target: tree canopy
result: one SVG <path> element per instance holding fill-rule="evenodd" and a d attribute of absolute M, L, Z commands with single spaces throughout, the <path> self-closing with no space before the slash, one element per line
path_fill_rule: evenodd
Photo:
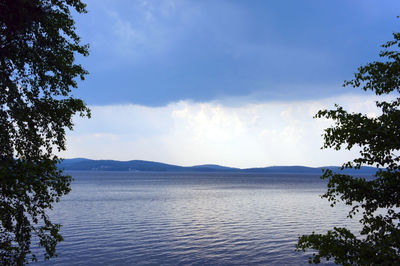
<path fill-rule="evenodd" d="M 336 227 L 324 234 L 303 235 L 299 239 L 296 249 L 304 251 L 311 249 L 316 251 L 309 260 L 310 263 L 320 263 L 322 258 L 344 265 L 354 264 L 377 265 L 395 265 L 400 263 L 400 152 L 400 100 L 399 96 L 400 88 L 400 33 L 393 33 L 394 38 L 383 45 L 380 53 L 381 61 L 375 61 L 359 68 L 352 81 L 344 81 L 344 86 L 348 86 L 374 92 L 378 96 L 389 95 L 376 101 L 376 105 L 380 112 L 375 118 L 361 113 L 349 113 L 337 104 L 333 110 L 321 110 L 316 114 L 317 118 L 327 118 L 335 121 L 332 127 L 325 129 L 323 148 L 348 149 L 355 147 L 360 147 L 359 157 L 343 164 L 342 168 L 358 168 L 363 165 L 377 166 L 377 171 L 373 178 L 356 177 L 325 170 L 321 178 L 328 179 L 327 191 L 322 197 L 327 198 L 333 207 L 339 201 L 351 206 L 348 218 L 360 217 L 361 231 L 355 234 L 345 227 Z"/>
<path fill-rule="evenodd" d="M 65 130 L 73 128 L 72 116 L 77 113 L 83 116 L 90 116 L 89 110 L 82 100 L 74 98 L 70 90 L 77 87 L 77 78 L 83 80 L 87 72 L 81 65 L 75 63 L 76 55 L 88 56 L 88 45 L 80 45 L 80 38 L 76 33 L 71 11 L 74 10 L 78 13 L 85 13 L 85 5 L 79 0 L 0 0 L 0 210 L 0 264 L 7 265 L 22 264 L 37 260 L 37 255 L 32 253 L 31 247 L 34 242 L 44 248 L 45 259 L 55 256 L 55 246 L 62 238 L 59 232 L 60 225 L 51 222 L 47 213 L 59 199 L 70 191 L 71 177 L 65 174 L 56 167 L 59 160 L 54 151 L 65 150 Z"/>

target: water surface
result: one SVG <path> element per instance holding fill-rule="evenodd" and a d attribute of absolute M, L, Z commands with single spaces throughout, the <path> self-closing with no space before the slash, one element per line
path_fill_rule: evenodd
<path fill-rule="evenodd" d="M 58 245 L 59 257 L 44 263 L 51 265 L 217 265 L 298 265 L 307 264 L 308 255 L 295 252 L 295 244 L 299 235 L 313 232 L 324 232 L 334 226 L 346 225 L 355 228 L 357 223 L 346 218 L 346 208 L 342 207 L 331 208 L 326 200 L 319 197 L 326 189 L 326 183 L 320 180 L 318 175 L 218 173 L 164 173 L 118 172 L 70 172 L 75 180 L 72 185 L 72 192 L 61 200 L 52 214 L 53 221 L 63 224 L 62 233 L 65 241 Z"/>

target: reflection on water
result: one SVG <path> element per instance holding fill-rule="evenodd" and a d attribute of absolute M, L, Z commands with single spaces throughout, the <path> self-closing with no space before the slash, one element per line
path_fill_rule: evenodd
<path fill-rule="evenodd" d="M 308 256 L 294 251 L 297 238 L 302 233 L 324 232 L 333 226 L 346 225 L 355 228 L 356 222 L 346 219 L 346 209 L 342 207 L 330 208 L 327 201 L 318 197 L 326 190 L 324 182 L 315 175 L 201 173 L 147 173 L 113 172 L 71 172 L 75 179 L 71 193 L 60 202 L 52 214 L 53 220 L 63 224 L 62 233 L 65 241 L 58 245 L 59 257 L 51 260 L 45 264 L 70 265 L 160 265 L 191 264 L 195 265 L 270 264 L 279 264 L 306 265 Z"/>

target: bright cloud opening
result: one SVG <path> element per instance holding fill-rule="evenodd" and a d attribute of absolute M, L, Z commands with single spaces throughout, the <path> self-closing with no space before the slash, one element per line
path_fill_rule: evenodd
<path fill-rule="evenodd" d="M 374 102 L 376 98 L 372 96 L 345 95 L 338 97 L 312 101 L 246 103 L 228 106 L 220 102 L 197 103 L 189 101 L 181 101 L 161 107 L 149 107 L 134 105 L 91 106 L 93 116 L 91 120 L 75 118 L 75 131 L 69 133 L 67 139 L 68 150 L 61 155 L 67 158 L 78 157 L 97 159 L 131 160 L 138 159 L 156 161 L 187 166 L 210 163 L 243 168 L 250 167 L 261 167 L 275 165 L 298 165 L 313 166 L 340 165 L 356 156 L 358 151 L 345 151 L 321 150 L 323 129 L 329 127 L 332 122 L 325 119 L 312 119 L 319 109 L 332 108 L 334 103 L 338 103 L 350 111 L 367 113 L 372 116 L 378 115 Z"/>

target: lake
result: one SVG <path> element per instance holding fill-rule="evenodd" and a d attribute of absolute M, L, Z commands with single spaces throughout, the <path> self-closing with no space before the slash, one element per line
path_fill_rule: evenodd
<path fill-rule="evenodd" d="M 307 265 L 308 254 L 295 252 L 295 244 L 299 235 L 314 232 L 324 232 L 334 226 L 346 225 L 351 228 L 357 228 L 357 221 L 346 218 L 348 208 L 341 206 L 330 208 L 328 200 L 319 198 L 326 190 L 326 182 L 321 180 L 318 175 L 298 174 L 192 173 L 132 172 L 69 172 L 74 178 L 71 193 L 63 198 L 51 214 L 53 221 L 63 224 L 62 233 L 64 240 L 58 246 L 59 257 L 46 262 L 34 263 L 37 265 L 212 265 Z"/>

